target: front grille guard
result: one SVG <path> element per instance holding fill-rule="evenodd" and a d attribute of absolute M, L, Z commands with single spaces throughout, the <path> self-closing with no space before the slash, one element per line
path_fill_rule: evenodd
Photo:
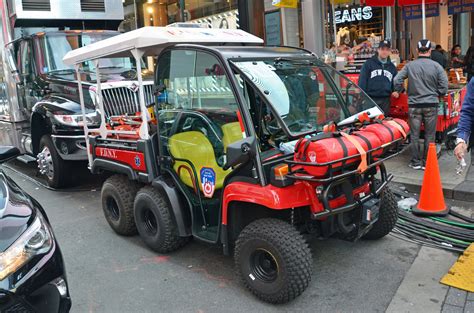
<path fill-rule="evenodd" d="M 138 91 L 134 91 L 127 87 L 113 87 L 111 88 L 105 88 L 101 90 L 102 93 L 104 110 L 107 117 L 121 116 L 126 115 L 133 115 L 138 112 L 140 112 L 139 97 Z M 153 85 L 144 85 L 143 88 L 145 99 L 145 104 L 154 103 Z"/>
<path fill-rule="evenodd" d="M 354 155 L 323 163 L 303 162 L 299 161 L 287 160 L 283 161 L 289 165 L 289 170 L 286 177 L 297 180 L 309 181 L 317 183 L 327 184 L 339 180 L 355 175 L 361 175 L 373 168 L 381 165 L 386 161 L 402 153 L 408 145 L 405 142 L 405 138 L 399 138 L 391 143 L 387 146 L 378 147 L 367 151 L 367 168 L 365 172 L 361 173 L 356 169 L 354 169 L 354 164 L 347 164 L 348 161 L 362 158 L 359 153 Z M 306 172 L 301 166 L 320 167 L 328 167 L 328 174 L 324 177 L 316 177 Z M 372 158 L 373 153 L 380 150 L 381 148 L 385 150 L 381 157 Z M 336 167 L 336 164 L 342 164 L 342 165 Z"/>

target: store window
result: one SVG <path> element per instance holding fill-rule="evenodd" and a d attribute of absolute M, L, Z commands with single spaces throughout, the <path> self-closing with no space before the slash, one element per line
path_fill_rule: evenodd
<path fill-rule="evenodd" d="M 205 24 L 204 27 L 215 28 L 222 28 L 235 29 L 239 27 L 238 20 L 237 0 L 170 0 L 166 1 L 160 0 L 147 0 L 142 2 L 142 9 L 140 14 L 143 14 L 144 26 L 165 26 L 170 24 L 187 22 L 194 23 Z"/>
<path fill-rule="evenodd" d="M 327 27 L 328 31 L 327 36 L 328 40 L 327 45 L 328 49 L 324 56 L 325 62 L 331 64 L 339 70 L 346 74 L 352 74 L 357 75 L 365 61 L 375 55 L 380 42 L 385 39 L 385 9 L 381 7 L 373 7 L 364 5 L 362 1 L 326 0 L 327 5 L 329 9 L 327 21 Z M 399 64 L 399 54 L 397 50 L 392 50 L 392 54 L 391 59 L 395 64 Z M 357 81 L 356 76 L 353 80 Z"/>

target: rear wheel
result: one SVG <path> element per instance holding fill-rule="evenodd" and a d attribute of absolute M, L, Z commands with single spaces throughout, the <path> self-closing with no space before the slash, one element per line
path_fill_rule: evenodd
<path fill-rule="evenodd" d="M 189 237 L 180 237 L 176 226 L 172 218 L 170 209 L 167 201 L 163 195 L 157 190 L 150 186 L 144 186 L 137 194 L 134 204 L 134 213 L 136 226 L 139 234 L 148 247 L 157 252 L 162 253 L 170 252 L 178 249 L 189 241 Z"/>
<path fill-rule="evenodd" d="M 261 219 L 248 224 L 240 234 L 236 242 L 235 255 L 235 264 L 245 286 L 260 299 L 272 303 L 286 303 L 300 295 L 307 287 L 311 279 L 312 267 L 312 257 L 309 247 L 300 233 L 291 225 L 283 221 L 275 219 Z"/>
<path fill-rule="evenodd" d="M 60 188 L 65 186 L 68 182 L 68 164 L 60 156 L 56 150 L 51 138 L 50 135 L 43 135 L 40 140 L 39 147 L 39 152 L 37 158 L 38 166 L 40 174 L 44 175 L 46 179 L 49 186 L 55 188 Z"/>
<path fill-rule="evenodd" d="M 125 175 L 115 175 L 108 178 L 104 183 L 102 187 L 101 197 L 102 199 L 102 206 L 105 218 L 113 230 L 120 235 L 128 236 L 136 234 L 136 228 L 133 213 L 133 205 L 135 196 L 139 190 L 140 186 L 137 182 L 129 180 Z"/>
<path fill-rule="evenodd" d="M 385 236 L 390 233 L 395 226 L 398 218 L 398 208 L 396 199 L 391 190 L 387 187 L 385 187 L 381 194 L 380 199 L 379 218 L 374 224 L 369 232 L 363 236 L 363 239 L 367 239 L 374 240 L 379 239 Z"/>

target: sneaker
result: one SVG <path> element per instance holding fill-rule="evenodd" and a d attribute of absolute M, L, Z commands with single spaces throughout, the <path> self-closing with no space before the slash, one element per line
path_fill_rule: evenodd
<path fill-rule="evenodd" d="M 426 166 L 426 162 L 424 161 L 422 161 L 421 165 L 421 169 L 424 170 L 425 170 Z"/>
<path fill-rule="evenodd" d="M 420 163 L 410 162 L 408 166 L 409 167 L 416 170 L 420 170 L 422 169 L 422 165 Z"/>

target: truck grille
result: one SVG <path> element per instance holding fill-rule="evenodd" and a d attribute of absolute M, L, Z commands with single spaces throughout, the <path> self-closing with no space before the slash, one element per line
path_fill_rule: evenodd
<path fill-rule="evenodd" d="M 134 91 L 130 88 L 126 87 L 115 87 L 117 88 L 104 89 L 102 90 L 103 102 L 105 112 L 108 117 L 113 116 L 127 114 L 135 114 L 136 112 L 140 112 L 139 101 L 139 90 Z M 154 102 L 152 88 L 154 87 L 151 85 L 144 85 L 145 101 L 145 106 Z"/>

